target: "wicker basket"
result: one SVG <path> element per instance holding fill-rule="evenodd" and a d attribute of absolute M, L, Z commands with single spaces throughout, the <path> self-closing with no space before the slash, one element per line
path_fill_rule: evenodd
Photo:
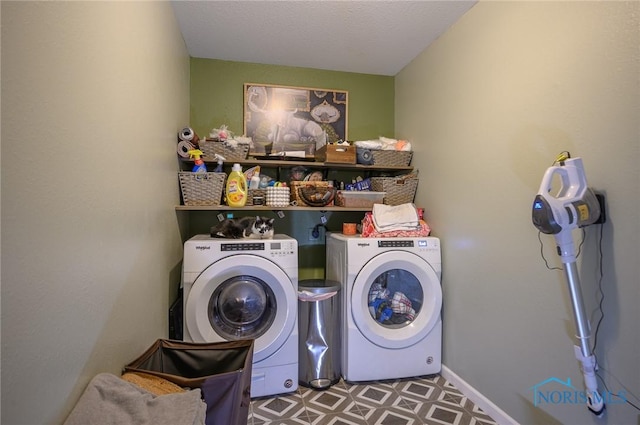
<path fill-rule="evenodd" d="M 266 188 L 265 205 L 271 207 L 287 207 L 290 203 L 290 188 L 285 186 L 277 187 L 270 186 Z"/>
<path fill-rule="evenodd" d="M 225 159 L 225 161 L 238 161 L 246 159 L 249 151 L 249 144 L 239 144 L 234 148 L 228 145 L 224 142 L 209 140 L 201 140 L 199 143 L 200 149 L 207 160 L 212 161 L 215 159 L 215 154 L 222 155 Z"/>
<path fill-rule="evenodd" d="M 179 172 L 179 181 L 184 205 L 189 206 L 216 206 L 221 204 L 222 195 L 226 178 L 226 174 L 209 172 L 203 173 L 183 172 Z"/>
<path fill-rule="evenodd" d="M 408 166 L 411 162 L 413 152 L 409 151 L 383 150 L 372 150 L 373 158 L 373 164 L 379 166 Z"/>
<path fill-rule="evenodd" d="M 249 205 L 265 205 L 266 201 L 266 196 L 267 190 L 265 189 L 249 189 L 248 191 L 246 204 Z M 257 198 L 258 199 L 261 198 L 260 202 L 256 203 Z"/>
<path fill-rule="evenodd" d="M 406 203 L 410 203 L 414 200 L 418 183 L 418 178 L 416 173 L 407 175 L 394 177 L 372 177 L 371 180 L 372 190 L 378 192 L 386 192 L 384 200 L 384 204 L 389 205 L 398 205 Z"/>
<path fill-rule="evenodd" d="M 291 200 L 296 202 L 298 206 L 320 207 L 334 204 L 335 189 L 329 182 L 325 181 L 291 181 Z M 325 199 L 325 194 L 328 197 Z"/>

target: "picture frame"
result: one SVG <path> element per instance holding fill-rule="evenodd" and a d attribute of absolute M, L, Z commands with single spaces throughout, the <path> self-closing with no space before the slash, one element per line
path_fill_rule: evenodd
<path fill-rule="evenodd" d="M 254 83 L 244 83 L 244 135 L 252 139 L 249 154 L 253 156 L 270 155 L 286 151 L 304 151 L 306 156 L 311 156 L 325 144 L 347 139 L 348 107 L 348 91 Z"/>

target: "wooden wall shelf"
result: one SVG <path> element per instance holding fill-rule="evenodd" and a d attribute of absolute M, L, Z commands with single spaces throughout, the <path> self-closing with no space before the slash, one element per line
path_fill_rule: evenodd
<path fill-rule="evenodd" d="M 191 206 L 179 205 L 174 208 L 178 211 L 281 211 L 306 211 L 308 212 L 312 211 L 323 212 L 329 211 L 336 212 L 371 211 L 371 208 L 354 208 L 334 206 L 316 207 L 294 206 L 279 207 L 263 206 L 247 206 L 240 208 L 230 207 L 225 205 L 213 206 Z"/>
<path fill-rule="evenodd" d="M 413 171 L 413 166 L 388 166 L 370 165 L 322 162 L 298 160 L 267 160 L 255 158 L 248 158 L 244 160 L 226 161 L 225 166 L 234 163 L 238 163 L 244 166 L 252 166 L 259 165 L 266 168 L 276 168 L 302 166 L 310 168 L 331 169 L 351 170 L 360 171 L 387 171 L 391 172 L 406 171 Z M 216 164 L 216 160 L 204 159 L 205 164 Z M 193 163 L 192 159 L 182 159 L 182 161 L 189 163 Z M 208 166 L 208 170 L 216 167 Z"/>
<path fill-rule="evenodd" d="M 387 173 L 391 175 L 397 175 L 404 172 L 409 172 L 413 171 L 413 166 L 392 166 L 370 165 L 339 163 L 320 162 L 308 160 L 270 160 L 250 157 L 244 160 L 227 160 L 223 166 L 228 167 L 237 162 L 245 169 L 252 166 L 258 165 L 266 169 L 274 169 L 289 168 L 300 166 L 316 169 L 342 171 L 367 172 L 373 172 L 373 174 Z M 334 206 L 318 207 L 296 206 L 277 207 L 263 206 L 247 206 L 240 208 L 230 207 L 226 205 L 210 206 L 191 206 L 179 205 L 175 207 L 176 211 L 276 211 L 280 210 L 285 211 L 316 211 L 320 212 L 329 211 L 336 212 L 371 211 L 371 208 L 355 208 Z M 211 171 L 215 168 L 216 161 L 211 159 L 202 159 L 208 164 L 207 168 Z M 184 158 L 180 158 L 185 168 L 190 168 L 185 165 L 194 163 L 192 159 Z"/>

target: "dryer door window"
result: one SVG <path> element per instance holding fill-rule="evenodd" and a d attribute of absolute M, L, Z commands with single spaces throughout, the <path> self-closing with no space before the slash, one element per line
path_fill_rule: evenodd
<path fill-rule="evenodd" d="M 188 293 L 185 303 L 185 326 L 194 342 L 214 342 L 238 339 L 255 338 L 254 362 L 261 361 L 277 352 L 293 332 L 297 319 L 297 289 L 295 284 L 279 266 L 270 260 L 252 255 L 239 254 L 224 258 L 210 265 L 195 280 Z"/>
<path fill-rule="evenodd" d="M 231 278 L 222 283 L 214 292 L 209 302 L 208 313 L 211 324 L 218 334 L 229 340 L 256 339 L 263 335 L 272 324 L 276 314 L 276 305 L 274 293 L 265 282 L 255 277 L 243 275 Z"/>
<path fill-rule="evenodd" d="M 373 281 L 369 290 L 368 297 L 369 312 L 374 320 L 386 328 L 397 329 L 410 325 L 419 313 L 424 300 L 424 292 L 418 278 L 412 273 L 404 269 L 396 269 L 384 270 Z"/>
<path fill-rule="evenodd" d="M 405 251 L 387 251 L 374 257 L 362 267 L 355 278 L 351 292 L 349 307 L 355 324 L 362 335 L 375 344 L 387 348 L 404 348 L 412 345 L 426 337 L 440 319 L 440 312 L 442 304 L 442 294 L 439 277 L 431 265 L 421 257 L 413 253 Z"/>

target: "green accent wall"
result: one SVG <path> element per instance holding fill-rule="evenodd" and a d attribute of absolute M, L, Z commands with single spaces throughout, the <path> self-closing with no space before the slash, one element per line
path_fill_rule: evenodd
<path fill-rule="evenodd" d="M 348 116 L 347 131 L 349 140 L 361 140 L 374 139 L 380 136 L 394 137 L 394 77 L 303 68 L 195 58 L 190 59 L 190 123 L 185 123 L 193 128 L 200 137 L 208 136 L 210 130 L 224 124 L 236 135 L 241 135 L 243 130 L 243 104 L 244 100 L 243 87 L 244 83 L 258 83 L 339 90 L 348 90 Z"/>
<path fill-rule="evenodd" d="M 190 58 L 190 123 L 184 124 L 191 126 L 200 137 L 208 136 L 211 129 L 224 124 L 236 135 L 241 135 L 243 130 L 244 83 L 256 83 L 348 91 L 347 133 L 349 140 L 361 140 L 374 139 L 380 136 L 394 137 L 394 77 L 323 70 L 195 58 Z M 290 235 L 298 239 L 299 259 L 299 279 L 324 278 L 325 251 L 324 240 L 313 242 L 308 240 L 309 231 L 320 222 L 321 211 L 288 211 L 283 219 L 277 218 L 276 232 Z M 189 234 L 208 233 L 212 224 L 218 222 L 213 211 L 189 213 Z M 344 222 L 360 222 L 364 213 L 344 212 L 326 212 L 325 216 L 327 220 L 326 226 L 329 231 L 340 231 Z M 234 216 L 252 215 L 253 211 L 234 211 Z M 275 218 L 275 213 L 265 211 L 266 216 Z"/>

